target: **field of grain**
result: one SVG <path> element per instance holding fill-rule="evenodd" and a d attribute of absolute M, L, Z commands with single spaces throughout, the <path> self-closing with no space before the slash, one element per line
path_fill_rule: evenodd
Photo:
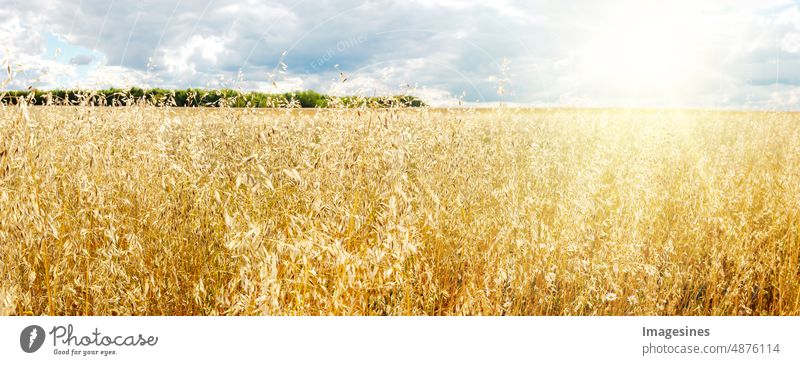
<path fill-rule="evenodd" d="M 41 107 L 7 106 L 0 109 L 0 315 L 785 315 L 800 315 L 800 115 L 785 113 L 751 113 L 704 111 L 464 109 L 329 110 L 299 111 L 224 109 Z"/>

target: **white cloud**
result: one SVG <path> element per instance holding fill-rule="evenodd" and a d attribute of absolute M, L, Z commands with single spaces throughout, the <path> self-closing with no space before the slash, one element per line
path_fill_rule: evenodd
<path fill-rule="evenodd" d="M 79 84 L 85 88 L 101 88 L 114 86 L 121 87 L 128 87 L 144 85 L 146 76 L 144 72 L 129 69 L 119 66 L 101 66 L 91 72 L 83 83 Z"/>
<path fill-rule="evenodd" d="M 193 75 L 197 73 L 197 64 L 201 59 L 209 62 L 210 67 L 216 66 L 219 56 L 224 50 L 224 43 L 220 37 L 212 36 L 205 37 L 201 35 L 193 35 L 187 42 L 172 49 L 164 50 L 163 62 L 168 71 L 172 73 L 181 74 L 189 73 Z"/>

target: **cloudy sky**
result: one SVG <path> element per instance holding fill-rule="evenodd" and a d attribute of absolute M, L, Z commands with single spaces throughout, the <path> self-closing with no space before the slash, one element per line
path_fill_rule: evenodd
<path fill-rule="evenodd" d="M 779 0 L 631 1 L 495 0 L 314 1 L 304 0 L 263 1 L 227 0 L 78 0 L 72 1 L 0 0 L 0 61 L 10 64 L 14 73 L 11 88 L 90 88 L 139 86 L 172 88 L 195 87 L 226 87 L 266 91 L 309 89 L 336 94 L 415 94 L 437 105 L 462 102 L 521 104 L 535 106 L 657 106 L 718 107 L 745 109 L 797 109 L 800 104 L 800 9 L 795 1 Z"/>

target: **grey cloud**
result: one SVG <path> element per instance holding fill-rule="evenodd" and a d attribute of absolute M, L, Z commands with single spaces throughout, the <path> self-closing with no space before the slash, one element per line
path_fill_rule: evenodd
<path fill-rule="evenodd" d="M 87 65 L 91 63 L 94 59 L 92 56 L 88 55 L 79 55 L 69 59 L 69 64 L 74 65 Z"/>

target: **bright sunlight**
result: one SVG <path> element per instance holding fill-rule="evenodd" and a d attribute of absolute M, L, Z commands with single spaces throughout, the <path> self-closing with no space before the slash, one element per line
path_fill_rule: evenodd
<path fill-rule="evenodd" d="M 682 14 L 679 6 L 672 5 L 671 9 L 641 9 L 616 13 L 604 19 L 594 31 L 585 46 L 579 51 L 583 71 L 596 87 L 605 93 L 617 97 L 620 102 L 626 105 L 647 105 L 651 100 L 680 102 L 680 95 L 686 95 L 688 90 L 697 87 L 700 74 L 706 67 L 703 35 L 708 33 L 710 25 L 692 19 Z"/>

